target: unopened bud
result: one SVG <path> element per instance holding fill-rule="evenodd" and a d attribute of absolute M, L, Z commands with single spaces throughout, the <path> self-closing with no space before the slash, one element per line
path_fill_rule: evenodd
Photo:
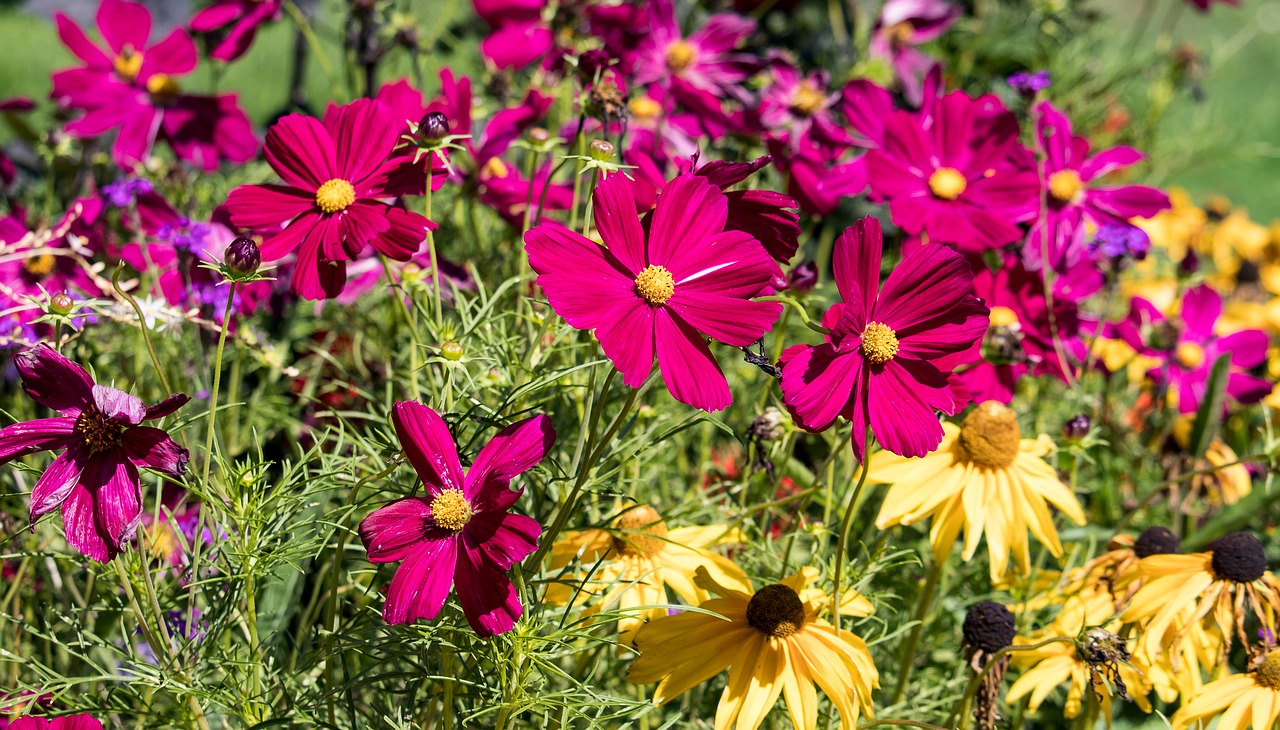
<path fill-rule="evenodd" d="M 461 359 L 464 353 L 463 348 L 457 341 L 450 341 L 442 344 L 440 348 L 441 355 L 447 360 L 452 361 L 457 361 Z"/>
<path fill-rule="evenodd" d="M 789 290 L 796 295 L 803 295 L 809 293 L 816 287 L 818 280 L 818 274 L 816 263 L 812 261 L 808 261 L 797 266 L 787 273 L 787 281 Z"/>
<path fill-rule="evenodd" d="M 256 273 L 262 261 L 260 249 L 257 244 L 250 236 L 239 236 L 228 247 L 225 253 L 224 262 L 228 269 L 237 276 L 248 276 Z"/>
<path fill-rule="evenodd" d="M 419 123 L 417 130 L 418 137 L 424 142 L 433 143 L 441 141 L 449 134 L 449 121 L 445 113 L 434 111 L 423 116 Z"/>
<path fill-rule="evenodd" d="M 536 145 L 541 145 L 547 143 L 551 138 L 550 132 L 544 128 L 538 127 L 533 127 L 527 133 L 528 141 Z"/>
<path fill-rule="evenodd" d="M 599 162 L 606 162 L 612 159 L 614 155 L 615 149 L 614 145 L 604 140 L 595 140 L 590 143 L 589 148 L 591 158 Z"/>
<path fill-rule="evenodd" d="M 74 301 L 66 292 L 60 292 L 53 295 L 50 300 L 49 309 L 52 313 L 64 316 L 70 314 L 74 306 Z"/>
<path fill-rule="evenodd" d="M 1063 435 L 1067 440 L 1077 441 L 1084 438 L 1088 433 L 1091 427 L 1091 422 L 1089 417 L 1083 413 L 1075 416 L 1066 422 L 1063 427 Z"/>

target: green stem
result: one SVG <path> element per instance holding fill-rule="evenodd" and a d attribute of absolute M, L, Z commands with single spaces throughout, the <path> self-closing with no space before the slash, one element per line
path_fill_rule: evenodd
<path fill-rule="evenodd" d="M 112 284 L 116 294 L 131 305 L 139 320 L 139 326 L 143 336 L 145 344 L 166 392 L 171 394 L 173 391 L 166 374 L 155 351 L 146 322 L 144 313 L 135 298 L 121 287 L 119 280 L 124 270 L 124 264 L 120 263 L 112 277 Z"/>
<path fill-rule="evenodd" d="M 786 296 L 774 295 L 774 296 L 755 297 L 752 301 L 763 302 L 779 302 L 792 308 L 798 313 L 803 323 L 807 328 L 824 335 L 830 334 L 830 330 L 812 321 L 803 306 L 798 302 Z"/>
<path fill-rule="evenodd" d="M 439 268 L 432 228 L 427 228 L 426 235 L 432 271 L 434 313 L 437 337 L 441 336 L 442 328 L 442 311 Z M 429 161 L 426 172 L 426 184 L 424 198 L 425 216 L 430 222 L 432 213 L 432 187 L 433 167 Z"/>
<path fill-rule="evenodd" d="M 847 542 L 853 518 L 857 510 L 858 498 L 866 483 L 869 470 L 869 451 L 870 435 L 864 430 L 862 448 L 863 462 L 858 481 L 856 487 L 851 495 L 840 524 L 837 548 L 835 572 L 834 620 L 835 630 L 838 636 L 841 630 L 840 613 L 840 606 L 843 595 L 843 568 L 847 553 Z"/>
<path fill-rule="evenodd" d="M 914 618 L 915 624 L 911 630 L 899 656 L 899 678 L 890 705 L 896 705 L 901 701 L 914 669 L 915 656 L 934 594 L 940 580 L 944 564 L 942 561 L 933 560 L 926 581 L 918 601 Z"/>
<path fill-rule="evenodd" d="M 284 0 L 282 6 L 289 15 L 303 36 L 329 82 L 334 99 L 344 98 L 342 87 L 322 45 L 312 29 L 308 20 L 305 15 L 293 0 Z"/>
<path fill-rule="evenodd" d="M 386 256 L 379 255 L 391 289 L 392 295 L 398 303 L 398 307 L 403 313 L 412 343 L 410 350 L 410 378 L 412 390 L 415 398 L 420 398 L 421 394 L 418 371 L 420 367 L 418 359 L 421 346 L 418 337 L 418 333 L 409 304 L 405 302 L 404 297 L 408 295 L 408 290 L 404 287 L 402 282 L 396 280 L 389 261 Z"/>
<path fill-rule="evenodd" d="M 210 402 L 205 451 L 205 459 L 201 479 L 201 487 L 207 489 L 209 475 L 215 447 L 215 425 L 225 344 L 233 313 L 233 304 L 237 283 L 231 281 L 230 290 L 224 312 L 214 363 L 214 372 L 212 386 L 210 394 Z"/>

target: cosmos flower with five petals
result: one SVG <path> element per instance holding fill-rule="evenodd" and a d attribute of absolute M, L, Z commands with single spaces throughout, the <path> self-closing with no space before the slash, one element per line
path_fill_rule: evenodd
<path fill-rule="evenodd" d="M 483 447 L 464 475 L 452 435 L 440 415 L 418 402 L 397 402 L 391 416 L 402 448 L 426 488 L 425 496 L 400 499 L 370 514 L 361 524 L 358 531 L 372 563 L 401 562 L 387 591 L 383 617 L 390 624 L 408 624 L 420 619 L 433 619 L 441 610 L 451 588 L 456 588 L 459 603 L 471 628 L 483 637 L 510 631 L 524 610 L 506 571 L 536 548 L 542 527 L 533 519 L 508 512 L 524 489 L 510 489 L 510 481 L 542 461 L 556 438 L 547 416 L 535 416 L 505 428 Z"/>
<path fill-rule="evenodd" d="M 185 473 L 189 457 L 186 449 L 177 445 L 163 429 L 141 425 L 145 421 L 169 416 L 189 400 L 185 394 L 174 395 L 153 406 L 146 406 L 141 399 L 112 387 L 96 384 L 85 369 L 42 343 L 16 356 L 15 361 L 27 394 L 38 403 L 59 412 L 62 416 L 22 422 L 0 429 L 0 465 L 21 456 L 46 450 L 65 449 L 39 478 L 31 494 L 30 515 L 32 523 L 60 506 L 68 544 L 98 562 L 108 562 L 134 537 L 141 515 L 141 493 L 138 466 L 178 478 Z"/>

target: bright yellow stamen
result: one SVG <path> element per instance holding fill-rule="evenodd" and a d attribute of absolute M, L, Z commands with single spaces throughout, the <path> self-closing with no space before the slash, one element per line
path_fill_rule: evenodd
<path fill-rule="evenodd" d="M 1085 187 L 1078 173 L 1074 170 L 1065 169 L 1052 173 L 1049 177 L 1048 185 L 1051 196 L 1062 203 L 1073 203 L 1077 202 Z"/>
<path fill-rule="evenodd" d="M 1015 312 L 1009 308 L 1001 306 L 995 306 L 990 308 L 989 322 L 992 327 L 1011 327 L 1018 324 L 1019 320 Z"/>
<path fill-rule="evenodd" d="M 1280 650 L 1272 650 L 1254 673 L 1254 680 L 1260 686 L 1276 691 L 1280 691 Z"/>
<path fill-rule="evenodd" d="M 820 90 L 816 88 L 812 82 L 806 80 L 799 85 L 792 94 L 790 101 L 790 108 L 792 112 L 800 116 L 809 116 L 821 110 L 826 101 L 826 95 Z"/>
<path fill-rule="evenodd" d="M 863 330 L 861 337 L 860 351 L 865 359 L 874 364 L 882 364 L 894 358 L 899 351 L 899 342 L 894 331 L 885 324 L 870 321 Z"/>
<path fill-rule="evenodd" d="M 114 69 L 118 76 L 127 81 L 133 81 L 140 72 L 143 61 L 143 54 L 139 52 L 134 51 L 131 46 L 126 45 L 122 50 L 121 54 L 114 59 L 113 64 Z"/>
<path fill-rule="evenodd" d="M 1019 451 L 1021 436 L 1015 412 L 997 401 L 987 401 L 978 405 L 962 422 L 958 441 L 961 448 L 971 462 L 983 467 L 994 469 L 1005 469 L 1013 464 Z"/>
<path fill-rule="evenodd" d="M 33 277 L 38 279 L 42 279 L 50 275 L 55 270 L 56 260 L 53 254 L 45 253 L 30 257 L 25 261 L 23 267 L 26 272 Z"/>
<path fill-rule="evenodd" d="M 637 292 L 650 304 L 656 306 L 665 304 L 674 293 L 674 282 L 672 274 L 663 266 L 649 265 L 636 276 L 635 283 Z"/>
<path fill-rule="evenodd" d="M 146 87 L 154 100 L 162 102 L 171 100 L 177 96 L 181 91 L 181 87 L 172 77 L 165 74 L 157 73 L 149 77 L 146 82 Z"/>
<path fill-rule="evenodd" d="M 929 176 L 928 184 L 931 191 L 936 197 L 945 200 L 954 200 L 964 193 L 967 187 L 967 180 L 963 174 L 954 168 L 943 167 L 936 170 Z"/>
<path fill-rule="evenodd" d="M 674 42 L 668 46 L 665 56 L 666 65 L 672 73 L 679 74 L 691 66 L 696 59 L 697 52 L 692 45 L 682 40 Z"/>
<path fill-rule="evenodd" d="M 668 533 L 668 527 L 657 512 L 652 507 L 645 505 L 638 505 L 625 511 L 615 520 L 614 525 L 620 532 L 612 537 L 613 548 L 619 553 L 625 555 L 655 555 L 662 551 L 668 543 L 665 539 Z"/>
<path fill-rule="evenodd" d="M 628 106 L 631 116 L 635 119 L 641 121 L 646 121 L 654 119 L 660 115 L 662 108 L 659 102 L 647 96 L 640 96 L 630 100 Z"/>
<path fill-rule="evenodd" d="M 432 501 L 430 507 L 432 514 L 432 518 L 436 525 L 444 529 L 457 532 L 463 529 L 473 517 L 473 509 L 461 490 L 455 489 L 444 489 Z"/>
<path fill-rule="evenodd" d="M 1206 357 L 1204 350 L 1200 345 L 1190 342 L 1181 342 L 1176 349 L 1176 357 L 1178 361 L 1184 368 L 1193 369 L 1197 368 L 1204 364 Z"/>
<path fill-rule="evenodd" d="M 485 164 L 482 171 L 484 177 L 493 178 L 506 178 L 510 173 L 508 166 L 499 157 L 491 157 Z"/>
<path fill-rule="evenodd" d="M 354 189 L 351 183 L 344 179 L 336 178 L 327 181 L 318 188 L 315 194 L 316 204 L 324 213 L 332 214 L 343 210 L 354 202 L 356 197 Z"/>

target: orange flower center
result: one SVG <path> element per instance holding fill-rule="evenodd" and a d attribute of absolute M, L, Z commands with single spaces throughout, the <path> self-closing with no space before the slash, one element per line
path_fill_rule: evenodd
<path fill-rule="evenodd" d="M 806 80 L 799 85 L 792 94 L 790 101 L 790 110 L 798 116 L 807 117 L 822 109 L 826 101 L 826 95 L 814 86 L 812 82 Z"/>
<path fill-rule="evenodd" d="M 143 54 L 134 50 L 131 45 L 126 45 L 122 50 L 120 55 L 115 58 L 113 62 L 113 66 L 116 74 L 126 81 L 132 82 L 140 72 L 143 61 Z"/>
<path fill-rule="evenodd" d="M 637 505 L 623 512 L 614 522 L 614 526 L 619 532 L 612 536 L 613 549 L 621 555 L 638 555 L 651 556 L 660 553 L 667 545 L 666 537 L 669 529 L 666 524 L 652 507 L 645 505 Z"/>
<path fill-rule="evenodd" d="M 894 358 L 899 351 L 899 342 L 894 331 L 886 325 L 878 322 L 871 322 L 866 325 L 861 335 L 860 351 L 865 359 L 874 364 L 882 364 Z"/>
<path fill-rule="evenodd" d="M 180 93 L 181 89 L 180 85 L 172 77 L 165 74 L 158 73 L 149 77 L 146 82 L 146 87 L 153 100 L 159 103 L 167 102 L 173 100 Z"/>
<path fill-rule="evenodd" d="M 679 74 L 691 66 L 696 59 L 697 53 L 693 46 L 684 40 L 678 40 L 669 45 L 665 54 L 666 65 L 672 73 Z"/>
<path fill-rule="evenodd" d="M 344 179 L 336 178 L 325 182 L 316 190 L 315 197 L 317 206 L 325 213 L 332 214 L 343 210 L 352 204 L 356 198 L 354 188 L 351 183 Z"/>
<path fill-rule="evenodd" d="M 662 109 L 660 103 L 653 99 L 647 96 L 640 96 L 630 100 L 628 106 L 631 116 L 639 121 L 649 121 L 658 117 Z"/>
<path fill-rule="evenodd" d="M 764 587 L 753 595 L 748 604 L 746 614 L 748 625 L 765 635 L 776 638 L 786 638 L 796 633 L 803 627 L 805 620 L 804 605 L 795 590 L 783 584 L 774 584 Z"/>
<path fill-rule="evenodd" d="M 1015 312 L 1007 307 L 999 306 L 994 306 L 990 308 L 989 322 L 991 327 L 1011 327 L 1020 323 Z"/>
<path fill-rule="evenodd" d="M 672 274 L 663 266 L 649 265 L 638 274 L 635 280 L 636 289 L 642 298 L 650 304 L 656 306 L 665 304 L 674 293 L 674 282 Z"/>
<path fill-rule="evenodd" d="M 928 182 L 929 188 L 935 197 L 945 200 L 954 200 L 964 193 L 967 187 L 967 180 L 963 174 L 954 168 L 943 167 L 934 171 L 930 176 Z"/>
<path fill-rule="evenodd" d="M 912 23 L 905 20 L 892 25 L 887 29 L 886 34 L 890 42 L 894 46 L 899 47 L 907 45 L 910 41 L 914 30 Z"/>
<path fill-rule="evenodd" d="M 47 253 L 37 255 L 27 258 L 23 265 L 24 270 L 32 277 L 38 279 L 43 279 L 52 274 L 55 268 L 56 262 L 54 255 Z"/>
<path fill-rule="evenodd" d="M 1065 169 L 1052 173 L 1049 177 L 1048 185 L 1051 196 L 1062 203 L 1077 203 L 1084 189 L 1084 184 L 1076 170 Z"/>
<path fill-rule="evenodd" d="M 461 490 L 455 489 L 445 489 L 433 499 L 430 506 L 433 521 L 441 528 L 455 532 L 461 531 L 470 521 L 474 514 L 471 506 Z"/>
<path fill-rule="evenodd" d="M 1021 436 L 1015 412 L 997 401 L 987 401 L 978 405 L 962 422 L 958 441 L 961 448 L 970 461 L 980 466 L 992 469 L 1005 469 L 1013 464 L 1019 451 Z"/>

